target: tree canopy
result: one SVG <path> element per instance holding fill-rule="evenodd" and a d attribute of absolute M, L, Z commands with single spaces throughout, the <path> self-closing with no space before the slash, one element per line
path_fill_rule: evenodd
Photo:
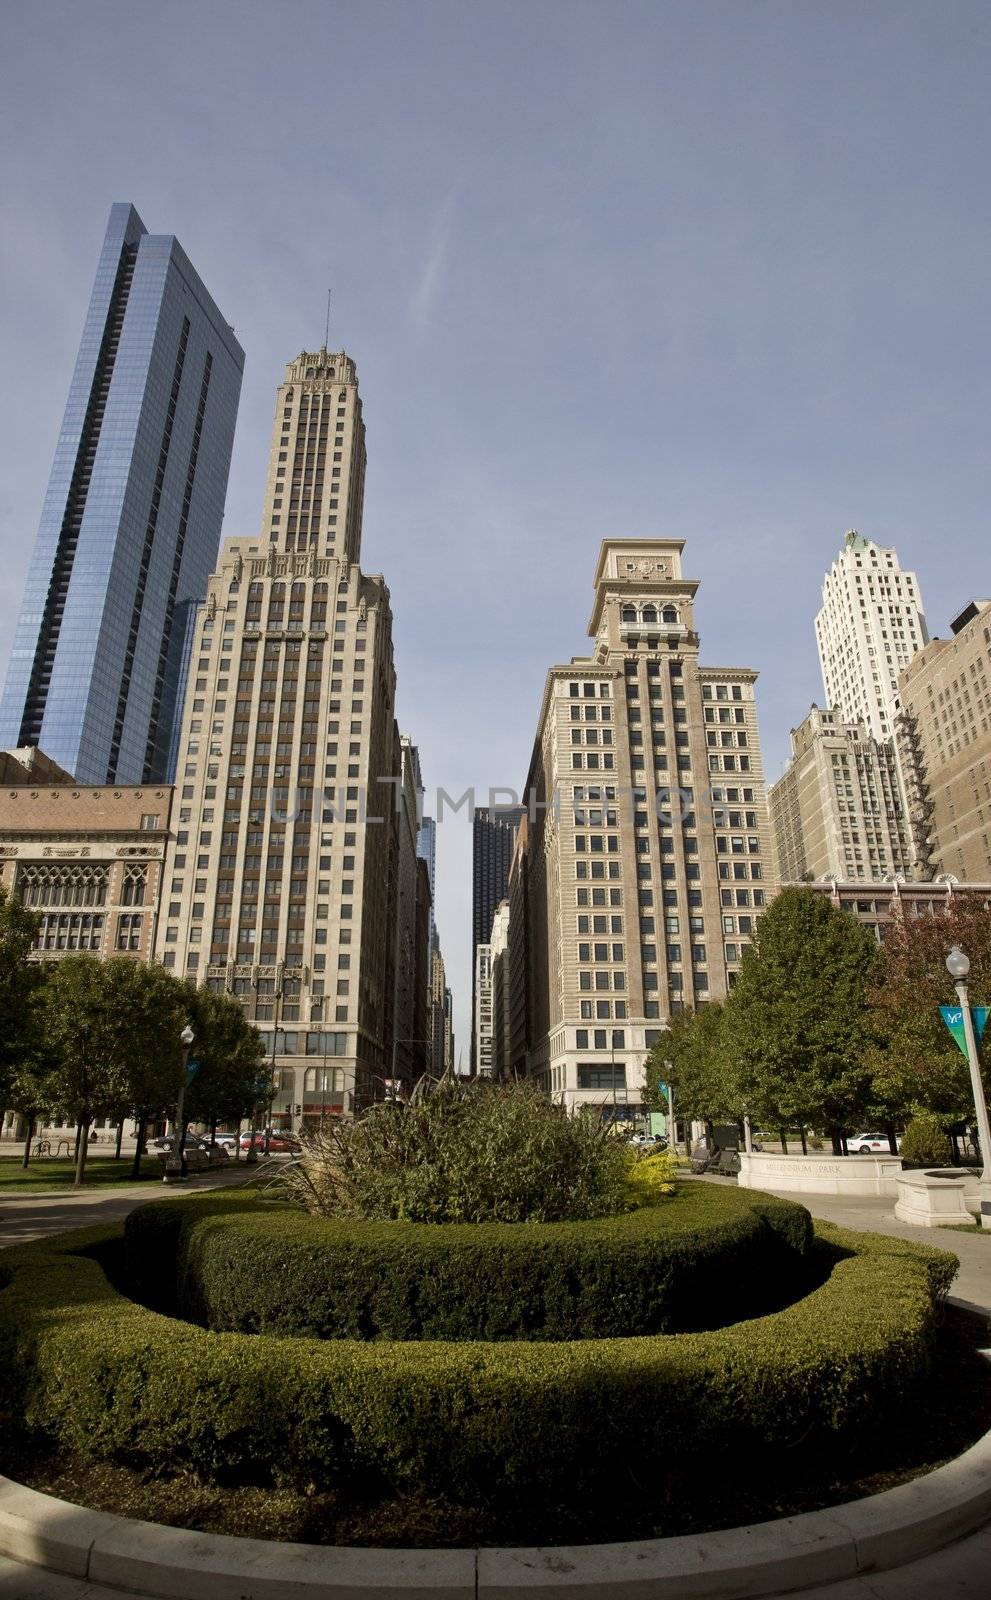
<path fill-rule="evenodd" d="M 908 1115 L 927 1110 L 941 1117 L 947 1124 L 965 1119 L 972 1110 L 973 1100 L 968 1065 L 942 1021 L 938 1006 L 957 1004 L 957 996 L 944 962 L 951 947 L 959 943 L 972 962 L 969 982 L 972 1004 L 991 1003 L 991 915 L 976 897 L 955 893 L 938 915 L 895 919 L 887 929 L 883 961 L 870 984 L 871 1032 L 869 1055 L 877 1097 Z M 991 1088 L 987 1069 L 989 1042 L 987 1034 L 981 1052 L 986 1088 Z"/>

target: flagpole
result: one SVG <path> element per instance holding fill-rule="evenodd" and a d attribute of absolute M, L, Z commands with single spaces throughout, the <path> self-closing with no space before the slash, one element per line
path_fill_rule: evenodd
<path fill-rule="evenodd" d="M 980 1182 L 980 1220 L 982 1228 L 991 1230 L 991 1130 L 980 1067 L 975 1033 L 970 1009 L 967 979 L 970 969 L 970 960 L 958 945 L 954 945 L 946 960 L 946 967 L 952 979 L 960 1003 L 968 1063 L 975 1106 L 975 1115 L 982 1160 L 982 1172 Z"/>

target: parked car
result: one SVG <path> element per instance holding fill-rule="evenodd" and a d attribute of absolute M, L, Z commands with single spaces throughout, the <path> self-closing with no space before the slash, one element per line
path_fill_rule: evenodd
<path fill-rule="evenodd" d="M 299 1154 L 302 1148 L 301 1144 L 289 1134 L 272 1130 L 268 1135 L 268 1153 L 286 1153 Z M 266 1140 L 265 1132 L 258 1132 L 253 1135 L 247 1134 L 241 1136 L 240 1146 L 243 1151 L 250 1150 L 253 1140 L 255 1151 L 264 1152 Z"/>
<path fill-rule="evenodd" d="M 648 1148 L 656 1151 L 666 1149 L 668 1141 L 665 1136 L 660 1134 L 636 1133 L 630 1138 L 630 1144 L 635 1148 Z"/>
<path fill-rule="evenodd" d="M 232 1155 L 237 1147 L 238 1143 L 238 1134 L 227 1132 L 218 1132 L 215 1137 L 216 1144 L 223 1147 Z M 208 1135 L 203 1135 L 204 1142 L 209 1144 L 210 1140 Z"/>
<path fill-rule="evenodd" d="M 876 1153 L 885 1154 L 891 1153 L 888 1135 L 874 1132 L 863 1132 L 847 1138 L 847 1148 L 851 1153 L 870 1154 Z M 896 1138 L 896 1147 L 900 1149 L 900 1140 Z"/>

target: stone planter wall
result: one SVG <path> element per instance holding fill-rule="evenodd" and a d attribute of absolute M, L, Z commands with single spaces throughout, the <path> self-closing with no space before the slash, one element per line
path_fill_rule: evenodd
<path fill-rule="evenodd" d="M 896 1195 L 898 1178 L 902 1171 L 901 1157 L 895 1155 L 837 1157 L 830 1154 L 786 1155 L 778 1153 L 740 1151 L 740 1187 L 807 1194 L 862 1195 Z"/>

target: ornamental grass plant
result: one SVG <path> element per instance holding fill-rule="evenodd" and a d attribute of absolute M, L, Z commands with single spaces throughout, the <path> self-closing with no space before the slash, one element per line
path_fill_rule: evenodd
<path fill-rule="evenodd" d="M 624 1140 L 613 1135 L 596 1115 L 570 1115 L 530 1083 L 461 1082 L 448 1074 L 441 1079 L 421 1078 L 408 1100 L 378 1104 L 352 1123 L 331 1125 L 305 1137 L 302 1158 L 286 1173 L 287 1192 L 311 1214 L 376 1221 L 451 1223 L 579 1221 L 618 1215 L 633 1204 L 629 1181 L 635 1158 Z"/>

